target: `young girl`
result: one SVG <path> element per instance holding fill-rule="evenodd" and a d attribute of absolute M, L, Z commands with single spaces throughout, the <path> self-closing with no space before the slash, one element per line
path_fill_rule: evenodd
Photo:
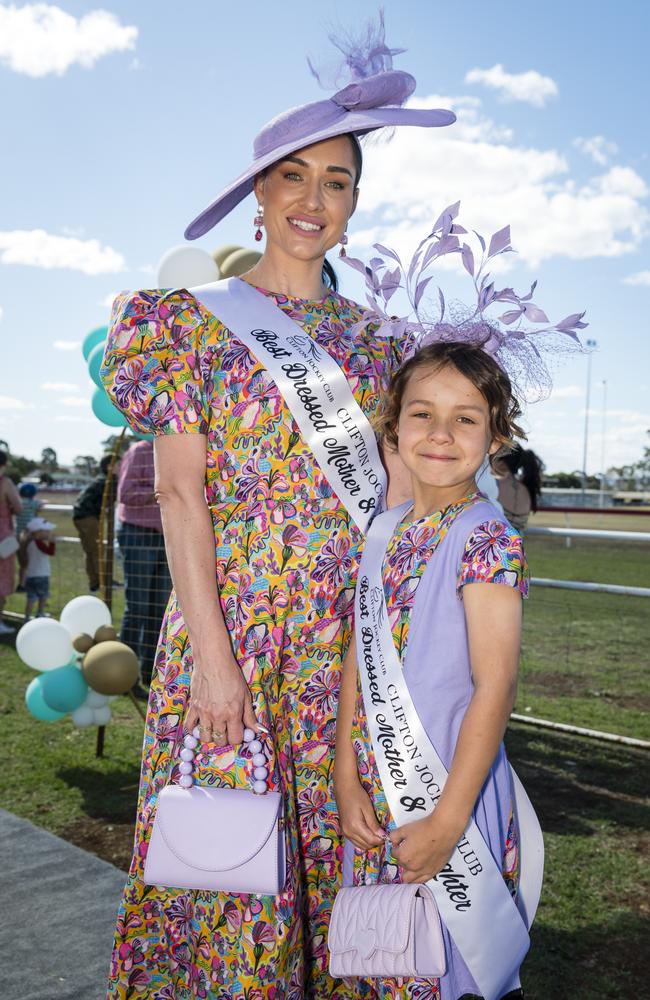
<path fill-rule="evenodd" d="M 448 774 L 446 783 L 429 781 L 414 745 L 407 715 L 382 690 L 378 670 L 365 703 L 358 678 L 357 662 L 367 665 L 367 650 L 353 640 L 344 667 L 337 723 L 335 792 L 346 842 L 344 883 L 362 885 L 376 882 L 427 882 L 442 871 L 445 879 L 430 883 L 440 908 L 448 971 L 441 979 L 361 980 L 361 996 L 418 1000 L 457 1000 L 482 994 L 460 948 L 462 933 L 449 934 L 439 894 L 450 893 L 451 874 L 481 836 L 490 851 L 482 868 L 495 867 L 491 892 L 503 895 L 503 883 L 514 898 L 518 882 L 518 830 L 513 818 L 512 783 L 502 739 L 515 700 L 523 599 L 527 595 L 528 573 L 520 536 L 476 487 L 475 477 L 485 458 L 507 448 L 514 436 L 523 436 L 516 423 L 520 410 L 507 376 L 488 354 L 466 343 L 436 343 L 422 349 L 395 375 L 383 411 L 381 429 L 387 445 L 395 447 L 411 476 L 413 501 L 375 518 L 366 544 L 365 563 L 376 535 L 389 537 L 380 572 L 394 649 L 419 721 Z M 504 959 L 509 970 L 496 996 L 521 997 L 517 968 L 526 947 Z M 495 914 L 482 901 L 456 904 L 479 913 L 478 937 L 487 936 Z M 421 793 L 399 796 L 409 767 L 412 780 L 419 774 Z M 457 901 L 474 887 L 456 881 L 450 894 Z M 509 917 L 519 939 L 522 921 L 514 905 Z M 390 799 L 407 819 L 395 825 Z M 379 719 L 383 732 L 372 744 L 373 720 Z M 480 865 L 468 860 L 469 884 Z M 355 621 L 357 640 L 363 629 L 358 612 Z M 364 562 L 357 586 L 364 587 Z"/>

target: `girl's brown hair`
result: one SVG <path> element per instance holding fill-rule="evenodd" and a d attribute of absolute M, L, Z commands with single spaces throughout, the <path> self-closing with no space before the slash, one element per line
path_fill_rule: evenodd
<path fill-rule="evenodd" d="M 397 451 L 398 443 L 397 430 L 404 392 L 409 381 L 414 374 L 426 368 L 433 373 L 449 366 L 454 368 L 474 385 L 486 400 L 489 408 L 489 428 L 492 439 L 499 441 L 502 447 L 490 460 L 507 451 L 513 446 L 515 438 L 525 439 L 525 433 L 517 422 L 522 412 L 519 403 L 514 394 L 510 380 L 494 359 L 479 347 L 462 342 L 439 342 L 425 347 L 407 361 L 393 377 L 380 409 L 375 425 L 381 438 L 393 449 Z"/>

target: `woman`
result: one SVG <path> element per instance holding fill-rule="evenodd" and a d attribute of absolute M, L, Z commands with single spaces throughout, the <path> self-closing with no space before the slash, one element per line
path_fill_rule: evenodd
<path fill-rule="evenodd" d="M 134 428 L 155 433 L 156 483 L 174 589 L 163 625 L 149 703 L 134 857 L 119 918 L 108 996 L 125 997 L 137 988 L 156 998 L 204 997 L 339 1000 L 357 995 L 355 986 L 328 978 L 326 935 L 334 893 L 340 880 L 341 841 L 330 782 L 341 659 L 348 644 L 359 544 L 384 478 L 368 419 L 399 357 L 397 346 L 361 323 L 365 312 L 324 282 L 325 251 L 347 240 L 346 229 L 357 202 L 362 153 L 356 136 L 390 124 L 446 125 L 455 121 L 451 111 L 410 111 L 399 107 L 416 86 L 410 75 L 383 69 L 324 100 L 287 112 L 265 127 L 255 141 L 254 164 L 188 227 L 187 238 L 202 236 L 254 188 L 258 204 L 255 226 L 266 228 L 264 257 L 242 280 L 231 279 L 221 297 L 211 288 L 140 293 L 119 298 L 115 305 L 104 370 L 107 388 Z M 143 885 L 142 874 L 158 791 L 170 780 L 178 780 L 178 751 L 183 731 L 199 724 L 201 740 L 195 763 L 197 782 L 247 787 L 251 777 L 239 752 L 244 728 L 265 729 L 274 786 L 284 794 L 288 882 L 280 896 L 242 896 L 159 889 Z M 267 369 L 274 364 L 275 322 L 288 320 L 306 375 L 281 392 Z M 315 365 L 335 366 L 336 392 L 350 395 L 349 405 L 328 404 L 329 378 L 310 378 Z M 206 304 L 218 303 L 241 322 L 236 334 Z M 286 363 L 288 382 L 300 364 Z M 270 321 L 254 321 L 261 308 Z"/>
<path fill-rule="evenodd" d="M 13 593 L 15 588 L 15 552 L 18 547 L 15 543 L 14 516 L 21 512 L 22 506 L 17 488 L 11 479 L 6 475 L 7 453 L 0 449 L 0 637 L 11 636 L 15 630 L 3 622 L 2 615 L 7 597 Z M 5 547 L 8 553 L 2 557 Z"/>
<path fill-rule="evenodd" d="M 512 451 L 497 460 L 496 467 L 498 475 L 499 501 L 508 520 L 520 532 L 525 530 L 531 511 L 535 512 L 541 495 L 543 464 L 535 452 L 517 445 Z"/>

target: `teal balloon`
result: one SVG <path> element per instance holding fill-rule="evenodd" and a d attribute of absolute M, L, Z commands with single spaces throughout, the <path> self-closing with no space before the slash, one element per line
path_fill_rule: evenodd
<path fill-rule="evenodd" d="M 25 697 L 25 701 L 28 711 L 38 720 L 47 722 L 56 721 L 64 717 L 65 713 L 52 709 L 45 701 L 43 695 L 43 686 L 44 674 L 40 674 L 32 680 L 26 690 Z"/>
<path fill-rule="evenodd" d="M 45 703 L 50 709 L 60 713 L 73 712 L 85 701 L 88 691 L 88 685 L 79 668 L 74 664 L 69 664 L 50 671 L 43 675 L 42 696 Z"/>
<path fill-rule="evenodd" d="M 103 359 L 105 347 L 105 342 L 103 341 L 94 346 L 87 359 L 89 374 L 92 380 L 98 388 L 103 388 L 103 384 L 100 377 L 99 373 Z"/>
<path fill-rule="evenodd" d="M 103 388 L 96 387 L 93 393 L 91 400 L 91 405 L 94 415 L 103 423 L 112 427 L 122 427 L 126 425 L 126 420 L 122 413 L 114 406 Z"/>
<path fill-rule="evenodd" d="M 90 353 L 96 345 L 106 340 L 108 333 L 108 328 L 104 325 L 103 327 L 95 328 L 86 335 L 82 342 L 82 352 L 85 360 L 88 361 Z"/>

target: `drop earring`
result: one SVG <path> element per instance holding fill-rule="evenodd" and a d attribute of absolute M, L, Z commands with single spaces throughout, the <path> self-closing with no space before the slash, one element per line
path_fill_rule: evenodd
<path fill-rule="evenodd" d="M 256 228 L 254 236 L 255 241 L 258 242 L 263 238 L 262 227 L 264 223 L 264 209 L 263 205 L 258 205 L 257 213 L 255 216 L 253 223 Z"/>
<path fill-rule="evenodd" d="M 345 231 L 339 241 L 340 245 L 339 258 L 346 258 L 346 252 L 345 247 L 348 242 L 348 237 Z"/>

